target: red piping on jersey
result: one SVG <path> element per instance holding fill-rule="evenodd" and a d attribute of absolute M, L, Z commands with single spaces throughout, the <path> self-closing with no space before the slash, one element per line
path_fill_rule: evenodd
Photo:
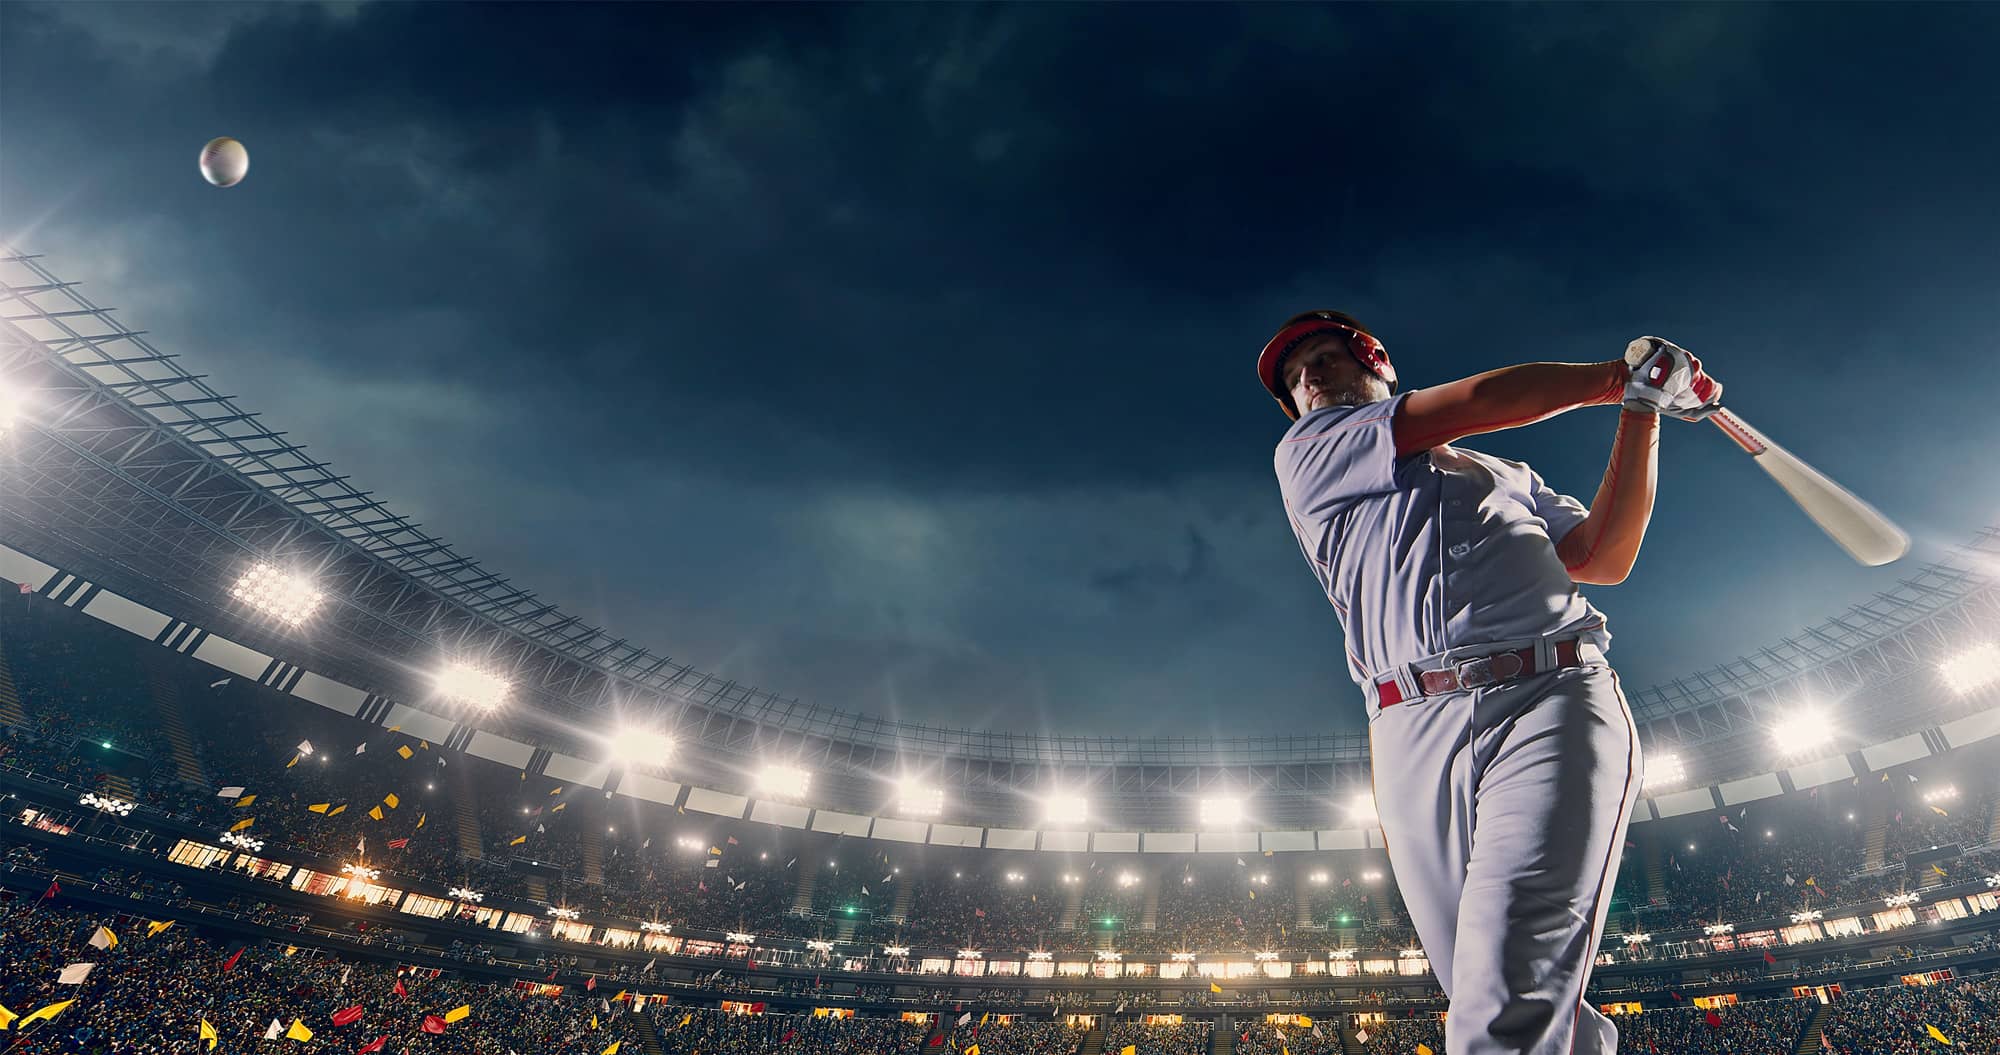
<path fill-rule="evenodd" d="M 1607 847 L 1606 858 L 1591 906 L 1592 915 L 1586 956 L 1583 966 L 1586 977 L 1579 981 L 1578 1014 L 1573 1017 L 1569 1050 L 1574 1055 L 1577 1030 L 1586 1005 L 1584 992 L 1588 969 L 1593 966 L 1600 936 L 1597 923 L 1597 907 L 1603 896 L 1604 885 L 1610 877 L 1617 852 L 1621 848 L 1622 838 L 1619 833 L 1627 822 L 1629 807 L 1636 804 L 1632 786 L 1637 767 L 1638 734 L 1616 672 L 1607 667 L 1613 680 L 1615 694 L 1627 727 L 1628 739 L 1627 771 L 1620 800 L 1619 819 Z"/>

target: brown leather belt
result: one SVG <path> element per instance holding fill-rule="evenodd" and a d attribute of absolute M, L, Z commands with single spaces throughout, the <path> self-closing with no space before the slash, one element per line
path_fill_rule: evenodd
<path fill-rule="evenodd" d="M 1493 685 L 1554 670 L 1582 666 L 1578 639 L 1566 639 L 1553 646 L 1554 663 L 1546 669 L 1538 669 L 1536 647 L 1496 653 L 1463 661 L 1444 669 L 1423 672 L 1416 677 L 1421 692 L 1414 696 L 1404 696 L 1394 672 L 1378 677 L 1375 682 L 1378 707 L 1384 708 L 1413 699 Z"/>

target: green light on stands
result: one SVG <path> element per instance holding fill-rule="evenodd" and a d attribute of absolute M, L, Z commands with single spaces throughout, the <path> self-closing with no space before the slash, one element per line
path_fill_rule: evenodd
<path fill-rule="evenodd" d="M 1103 921 L 1104 926 L 1109 927 L 1115 927 L 1117 922 L 1116 918 L 1107 917 Z"/>
<path fill-rule="evenodd" d="M 845 907 L 845 912 L 849 915 L 854 915 L 856 912 L 856 908 L 850 905 Z"/>
<path fill-rule="evenodd" d="M 111 749 L 112 745 L 110 742 L 106 741 L 101 743 L 101 747 L 104 749 Z"/>
<path fill-rule="evenodd" d="M 1339 918 L 1339 922 L 1344 925 L 1350 923 L 1351 917 L 1346 914 L 1342 914 Z"/>

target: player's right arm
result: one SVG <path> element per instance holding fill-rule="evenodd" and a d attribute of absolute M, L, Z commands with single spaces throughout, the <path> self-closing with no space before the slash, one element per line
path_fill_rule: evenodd
<path fill-rule="evenodd" d="M 1531 363 L 1500 368 L 1446 384 L 1411 392 L 1399 407 L 1392 424 L 1397 456 L 1409 456 L 1461 438 L 1530 424 L 1578 407 L 1621 404 L 1632 370 L 1623 359 L 1591 364 Z"/>

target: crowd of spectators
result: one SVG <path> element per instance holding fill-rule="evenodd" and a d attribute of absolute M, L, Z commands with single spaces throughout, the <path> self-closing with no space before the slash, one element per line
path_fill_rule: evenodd
<path fill-rule="evenodd" d="M 1102 1049 L 1108 1055 L 1118 1055 L 1127 1045 L 1136 1048 L 1137 1055 L 1206 1055 L 1210 1046 L 1211 1024 L 1205 1021 L 1150 1025 L 1142 1022 L 1132 1021 L 1113 1024 L 1106 1031 Z M 1245 1051 L 1239 1044 L 1237 1051 Z"/>
<path fill-rule="evenodd" d="M 1343 1049 L 1337 1025 L 1316 1023 L 1311 1027 L 1281 1025 L 1259 1022 L 1244 1029 L 1236 1038 L 1234 1049 L 1237 1055 L 1281 1055 L 1288 1051 L 1293 1055 L 1338 1055 Z"/>
<path fill-rule="evenodd" d="M 1620 1055 L 1790 1055 L 1816 1005 L 1802 1000 L 1784 999 L 1735 1004 L 1710 1010 L 1686 1005 L 1615 1017 Z"/>
<path fill-rule="evenodd" d="M 1354 1034 L 1358 1042 L 1357 1050 L 1368 1055 L 1409 1055 L 1421 1044 L 1439 1053 L 1446 1051 L 1444 1039 L 1445 1023 L 1432 1015 L 1418 1018 L 1391 1019 L 1357 1026 Z"/>
<path fill-rule="evenodd" d="M 1935 986 L 1902 986 L 1891 989 L 1847 993 L 1834 1006 L 1821 1031 L 1827 1050 L 1837 1055 L 1912 1055 L 1950 1050 L 1988 1053 L 2000 1049 L 2000 978 L 1990 977 L 1949 981 Z M 1940 1046 L 1938 1035 L 1950 1043 L 1950 1049 Z"/>
<path fill-rule="evenodd" d="M 919 1052 L 928 1029 L 922 1024 L 891 1019 L 816 1017 L 808 1015 L 730 1013 L 712 1009 L 688 1009 L 668 1005 L 650 1013 L 667 1051 L 708 1055 L 763 1055 L 773 1051 L 800 1052 L 809 1055 L 893 1055 Z"/>
<path fill-rule="evenodd" d="M 552 1055 L 597 1055 L 615 1041 L 641 1051 L 643 1022 L 587 994 L 532 995 L 524 988 L 337 958 L 312 948 L 253 945 L 236 953 L 178 925 L 149 935 L 148 920 L 71 910 L 59 905 L 0 904 L 0 947 L 6 948 L 7 970 L 0 978 L 0 1003 L 23 1017 L 64 1001 L 75 1001 L 42 1023 L 13 1023 L 11 1053 L 189 1053 L 201 1051 L 201 1022 L 211 1025 L 224 1051 L 255 1050 L 273 1021 L 287 1032 L 294 1024 L 356 1050 L 383 1036 L 398 1050 L 421 1039 L 425 1051 L 444 1053 L 548 1052 Z M 72 985 L 58 981 L 64 968 L 90 964 L 86 977 Z M 90 944 L 99 928 L 109 928 L 120 940 L 106 949 Z M 355 1016 L 347 1025 L 335 1025 L 334 1015 L 344 1011 Z"/>

